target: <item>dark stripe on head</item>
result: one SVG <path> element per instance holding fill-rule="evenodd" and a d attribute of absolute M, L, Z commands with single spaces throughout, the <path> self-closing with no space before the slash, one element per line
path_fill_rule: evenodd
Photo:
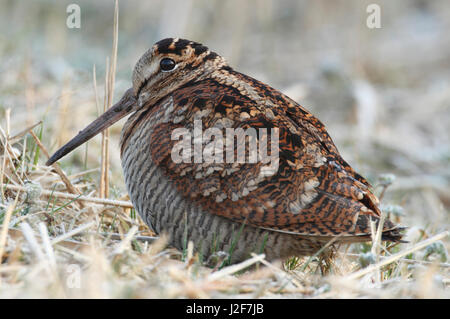
<path fill-rule="evenodd" d="M 204 61 L 211 60 L 213 60 L 219 55 L 214 52 L 211 52 L 211 53 L 207 55 L 204 59 Z"/>
<path fill-rule="evenodd" d="M 172 52 L 178 55 L 181 55 L 183 50 L 189 46 L 192 42 L 188 40 L 183 39 L 179 39 L 175 44 L 175 48 Z"/>
<path fill-rule="evenodd" d="M 208 48 L 207 47 L 200 44 L 196 44 L 194 47 L 194 51 L 197 56 L 200 55 L 208 50 Z"/>
<path fill-rule="evenodd" d="M 182 51 L 188 47 L 193 47 L 195 55 L 199 55 L 207 51 L 208 49 L 207 47 L 199 43 L 191 41 L 184 39 L 179 39 L 175 42 L 176 39 L 172 38 L 166 38 L 156 43 L 157 49 L 158 47 L 158 52 L 164 54 L 171 53 L 179 55 L 182 55 Z"/>
<path fill-rule="evenodd" d="M 167 38 L 162 40 L 161 40 L 156 43 L 157 48 L 160 53 L 166 53 L 170 52 L 169 47 L 173 42 L 174 39 L 172 38 Z"/>

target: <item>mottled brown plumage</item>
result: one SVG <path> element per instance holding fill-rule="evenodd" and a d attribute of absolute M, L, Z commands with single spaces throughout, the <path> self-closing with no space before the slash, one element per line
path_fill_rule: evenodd
<path fill-rule="evenodd" d="M 232 69 L 223 58 L 201 44 L 186 40 L 169 38 L 157 42 L 136 64 L 133 75 L 133 86 L 111 110 L 92 124 L 53 156 L 49 163 L 53 162 L 123 116 L 132 113 L 122 131 L 121 144 L 122 165 L 128 190 L 133 204 L 151 229 L 159 233 L 165 231 L 170 235 L 170 243 L 182 250 L 187 240 L 192 240 L 201 254 L 206 258 L 218 250 L 232 250 L 232 262 L 248 257 L 251 251 L 264 251 L 269 259 L 280 258 L 296 255 L 312 254 L 336 235 L 341 242 L 370 241 L 370 220 L 378 221 L 380 216 L 379 203 L 368 182 L 351 168 L 340 155 L 322 123 L 299 104 L 267 85 Z M 259 133 L 255 136 L 246 136 L 245 141 L 255 142 L 259 147 L 272 141 L 273 135 L 263 135 L 258 129 L 278 130 L 279 141 L 277 147 L 279 169 L 266 171 L 262 162 L 196 162 L 194 151 L 180 163 L 174 161 L 171 154 L 178 141 L 171 135 L 178 129 L 183 128 L 193 133 L 195 120 L 201 121 L 202 131 L 215 128 L 225 133 L 227 128 L 247 130 L 253 128 Z M 397 241 L 401 239 L 400 228 L 386 219 L 383 230 L 383 239 Z M 225 137 L 215 136 L 209 146 L 226 145 Z M 213 154 L 203 149 L 203 156 Z M 238 155 L 233 142 L 233 155 Z M 250 155 L 248 147 L 245 155 Z"/>

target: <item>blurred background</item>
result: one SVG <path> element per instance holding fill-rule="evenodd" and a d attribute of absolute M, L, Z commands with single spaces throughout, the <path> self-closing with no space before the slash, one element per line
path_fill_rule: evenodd
<path fill-rule="evenodd" d="M 376 185 L 396 177 L 383 199 L 383 207 L 410 228 L 409 236 L 422 232 L 435 233 L 449 228 L 450 188 L 450 4 L 448 0 L 434 1 L 374 1 L 298 1 L 253 0 L 247 1 L 173 0 L 129 1 L 119 1 L 119 31 L 116 81 L 114 101 L 131 85 L 131 72 L 138 58 L 155 42 L 166 37 L 180 37 L 201 42 L 226 58 L 231 66 L 284 92 L 304 106 L 325 123 L 343 156 L 354 168 Z M 11 109 L 10 129 L 12 134 L 40 120 L 44 120 L 42 139 L 49 150 L 54 151 L 102 112 L 106 59 L 112 55 L 114 1 L 0 1 L 0 124 L 5 127 L 5 109 Z M 100 137 L 89 143 L 87 164 L 84 160 L 85 149 L 81 148 L 60 162 L 70 174 L 86 168 L 99 168 Z M 125 193 L 118 151 L 118 139 L 122 125 L 116 124 L 111 131 L 111 188 L 115 197 Z M 81 28 L 68 29 L 66 22 L 69 15 L 66 10 L 70 3 L 77 3 L 81 10 Z M 367 28 L 367 5 L 377 3 L 381 9 L 381 28 Z M 96 105 L 93 81 L 93 66 L 95 65 L 100 110 Z"/>

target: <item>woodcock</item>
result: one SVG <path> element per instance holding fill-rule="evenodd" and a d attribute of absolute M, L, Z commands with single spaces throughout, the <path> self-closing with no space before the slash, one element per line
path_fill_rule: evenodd
<path fill-rule="evenodd" d="M 231 255 L 231 263 L 248 258 L 251 252 L 264 252 L 269 260 L 298 255 L 312 255 L 333 238 L 338 242 L 359 242 L 371 240 L 370 220 L 379 221 L 380 215 L 379 201 L 373 193 L 367 180 L 353 170 L 341 156 L 322 123 L 304 108 L 288 97 L 269 86 L 231 68 L 223 58 L 203 45 L 189 40 L 167 38 L 156 43 L 138 60 L 133 73 L 133 85 L 118 102 L 54 154 L 46 164 L 50 165 L 126 115 L 130 115 L 123 128 L 120 142 L 122 166 L 129 195 L 134 206 L 151 230 L 159 234 L 168 233 L 170 245 L 182 250 L 190 240 L 201 256 L 207 258 L 217 251 L 224 251 Z M 179 141 L 173 137 L 176 131 L 192 132 L 199 122 L 202 132 L 214 128 L 224 132 L 228 129 L 255 129 L 257 135 L 246 134 L 242 143 L 271 144 L 265 148 L 278 156 L 276 169 L 266 170 L 267 164 L 262 161 L 233 161 L 214 157 L 218 161 L 211 162 L 195 160 L 198 153 L 183 150 L 182 161 L 175 161 L 173 151 Z M 381 239 L 401 242 L 401 227 L 386 219 Z M 237 148 L 236 144 L 226 144 L 225 138 L 217 134 L 208 140 L 217 154 L 219 145 Z M 204 154 L 208 149 L 204 141 L 200 141 Z M 268 134 L 262 134 L 261 128 L 267 128 Z M 249 146 L 245 151 L 246 156 L 250 154 Z M 197 143 L 194 132 L 193 144 Z M 277 132 L 277 136 L 268 133 Z"/>

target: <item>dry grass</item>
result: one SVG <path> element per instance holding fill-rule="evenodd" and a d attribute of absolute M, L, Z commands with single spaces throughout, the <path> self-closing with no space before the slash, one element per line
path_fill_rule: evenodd
<path fill-rule="evenodd" d="M 448 290 L 450 265 L 437 258 L 432 262 L 426 262 L 422 250 L 430 250 L 431 255 L 438 255 L 444 248 L 441 241 L 447 239 L 449 232 L 444 232 L 417 243 L 404 244 L 399 247 L 388 247 L 380 243 L 381 253 L 373 258 L 380 261 L 362 269 L 359 260 L 364 254 L 347 253 L 345 249 L 337 249 L 335 258 L 321 270 L 317 259 L 299 259 L 295 265 L 269 264 L 261 254 L 242 263 L 217 270 L 205 267 L 188 251 L 186 260 L 182 261 L 180 252 L 166 248 L 165 237 L 155 238 L 135 215 L 126 201 L 110 201 L 96 198 L 97 186 L 83 172 L 68 177 L 72 185 L 83 193 L 84 207 L 75 204 L 80 197 L 69 193 L 60 176 L 52 169 L 21 160 L 22 156 L 32 158 L 34 147 L 30 146 L 29 151 L 17 156 L 18 147 L 23 146 L 27 136 L 15 146 L 9 145 L 2 129 L 2 138 L 4 166 L 2 170 L 4 179 L 2 196 L 6 199 L 0 207 L 0 216 L 3 226 L 0 233 L 0 254 L 2 261 L 0 268 L 0 297 L 89 298 L 171 298 L 188 297 L 192 298 L 243 297 L 310 297 L 319 298 L 342 297 L 377 297 L 384 298 L 407 297 L 448 297 Z M 259 267 L 245 270 L 259 262 Z M 27 182 L 18 181 L 21 175 Z M 329 275 L 322 276 L 321 271 Z"/>
<path fill-rule="evenodd" d="M 115 86 L 118 26 L 118 20 L 114 19 L 114 41 L 110 63 L 106 62 L 104 84 L 97 87 L 96 70 L 93 75 L 65 74 L 60 82 L 46 77 L 45 71 L 25 58 L 25 68 L 12 68 L 7 75 L 2 74 L 0 101 L 0 298 L 183 298 L 234 298 L 238 297 L 267 298 L 450 298 L 450 265 L 448 260 L 450 189 L 448 125 L 450 121 L 448 92 L 431 86 L 425 89 L 417 74 L 421 72 L 431 80 L 444 76 L 446 62 L 440 55 L 449 56 L 450 44 L 439 40 L 440 48 L 428 54 L 430 61 L 403 55 L 396 61 L 395 38 L 382 38 L 365 43 L 369 49 L 382 41 L 390 63 L 378 64 L 369 53 L 357 62 L 362 72 L 352 76 L 356 99 L 355 107 L 348 111 L 345 97 L 340 107 L 340 96 L 325 95 L 337 87 L 339 92 L 347 90 L 347 81 L 339 70 L 327 70 L 326 79 L 318 81 L 305 79 L 293 85 L 278 84 L 297 100 L 312 99 L 313 112 L 326 122 L 344 156 L 375 184 L 386 214 L 392 219 L 409 227 L 406 237 L 409 243 L 396 245 L 381 243 L 379 233 L 374 229 L 373 243 L 333 248 L 333 258 L 318 256 L 292 259 L 271 264 L 262 255 L 253 257 L 243 263 L 220 269 L 205 267 L 192 252 L 192 243 L 183 254 L 166 246 L 165 236 L 155 237 L 137 215 L 124 190 L 117 147 L 120 125 L 115 125 L 101 143 L 95 139 L 62 162 L 51 167 L 44 166 L 49 150 L 54 150 L 95 117 L 102 96 L 105 108 L 111 105 Z M 237 14 L 238 28 L 230 42 L 235 51 L 228 54 L 230 59 L 240 62 L 239 53 L 244 48 L 242 35 L 250 26 Z M 266 56 L 257 57 L 255 61 L 246 61 L 250 69 L 264 60 L 272 79 L 283 78 L 290 81 L 289 72 Z M 263 26 L 270 24 L 277 11 L 266 1 L 257 15 Z M 310 31 L 318 28 L 315 18 L 326 13 L 318 0 L 310 9 Z M 318 52 L 314 48 L 302 51 L 303 59 L 293 66 L 300 68 L 313 61 Z M 24 47 L 0 47 L 1 54 L 13 56 L 25 51 Z M 182 13 L 161 22 L 161 28 L 169 28 Z M 25 80 L 22 87 L 11 87 L 11 78 Z M 318 34 L 311 31 L 302 35 L 305 42 Z M 335 109 L 320 109 L 320 105 L 330 105 L 329 100 L 337 105 Z M 374 122 L 368 121 L 374 114 L 374 102 L 379 113 Z M 418 70 L 406 70 L 411 58 Z M 240 14 L 250 16 L 250 8 L 240 8 Z M 270 55 L 284 57 L 288 54 L 270 51 Z M 444 4 L 440 14 L 445 17 L 448 8 Z M 394 172 L 397 179 L 380 172 Z M 15 62 L 13 57 L 0 66 Z M 314 96 L 323 96 L 324 100 L 315 101 Z M 342 34 L 353 35 L 351 31 L 342 30 Z M 337 23 L 346 23 L 336 18 Z M 191 29 L 185 33 L 196 33 Z"/>

